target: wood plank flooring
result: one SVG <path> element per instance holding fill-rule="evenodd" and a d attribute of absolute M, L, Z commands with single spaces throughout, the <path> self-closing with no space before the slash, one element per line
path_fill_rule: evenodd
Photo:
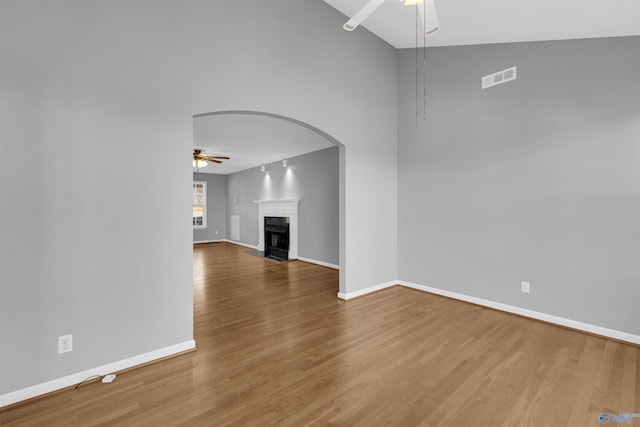
<path fill-rule="evenodd" d="M 600 413 L 640 413 L 640 348 L 406 288 L 396 287 L 346 302 L 336 299 L 338 271 L 298 261 L 280 263 L 248 254 L 246 248 L 226 243 L 194 246 L 195 339 L 199 350 L 123 373 L 111 384 L 92 383 L 75 390 L 62 391 L 0 412 L 1 426 L 251 426 L 375 426 L 598 426 Z M 640 417 L 629 424 L 640 426 Z"/>

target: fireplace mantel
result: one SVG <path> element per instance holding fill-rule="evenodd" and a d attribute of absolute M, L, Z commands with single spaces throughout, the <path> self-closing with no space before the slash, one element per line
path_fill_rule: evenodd
<path fill-rule="evenodd" d="M 299 199 L 271 199 L 267 200 L 255 200 L 252 202 L 259 204 L 294 204 L 297 206 L 298 202 L 299 204 Z"/>
<path fill-rule="evenodd" d="M 264 232 L 264 216 L 277 217 L 289 217 L 289 231 L 290 235 L 289 250 L 289 260 L 297 259 L 298 255 L 298 207 L 299 199 L 273 199 L 271 200 L 255 200 L 254 203 L 258 204 L 258 228 L 259 232 L 257 249 L 260 251 L 265 251 Z"/>

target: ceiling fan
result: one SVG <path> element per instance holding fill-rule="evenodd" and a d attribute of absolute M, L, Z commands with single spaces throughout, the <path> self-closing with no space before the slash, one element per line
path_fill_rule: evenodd
<path fill-rule="evenodd" d="M 231 158 L 230 157 L 222 156 L 214 156 L 205 154 L 201 149 L 193 149 L 193 167 L 200 168 L 206 166 L 208 162 L 219 163 L 223 162 L 219 159 L 228 160 Z"/>
<path fill-rule="evenodd" d="M 435 0 L 399 0 L 404 2 L 405 7 L 415 5 L 419 10 L 420 19 L 422 20 L 423 27 L 427 36 L 435 33 L 440 29 L 439 22 L 435 5 Z M 373 12 L 387 0 L 371 0 L 342 26 L 346 31 L 352 31 L 356 28 Z M 424 9 L 426 6 L 426 15 Z"/>

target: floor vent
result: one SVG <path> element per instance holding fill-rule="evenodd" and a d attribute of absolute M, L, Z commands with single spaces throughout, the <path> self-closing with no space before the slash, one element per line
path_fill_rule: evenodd
<path fill-rule="evenodd" d="M 516 79 L 517 75 L 517 67 L 516 66 L 509 68 L 489 75 L 482 77 L 482 89 L 484 89 L 508 82 Z"/>

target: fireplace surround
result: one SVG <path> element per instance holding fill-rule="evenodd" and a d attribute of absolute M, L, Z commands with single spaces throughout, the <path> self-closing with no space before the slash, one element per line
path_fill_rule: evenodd
<path fill-rule="evenodd" d="M 288 218 L 289 224 L 289 241 L 288 260 L 298 259 L 298 209 L 299 199 L 275 199 L 271 200 L 258 200 L 254 201 L 258 206 L 258 242 L 257 251 L 265 251 L 265 217 L 275 217 Z"/>

